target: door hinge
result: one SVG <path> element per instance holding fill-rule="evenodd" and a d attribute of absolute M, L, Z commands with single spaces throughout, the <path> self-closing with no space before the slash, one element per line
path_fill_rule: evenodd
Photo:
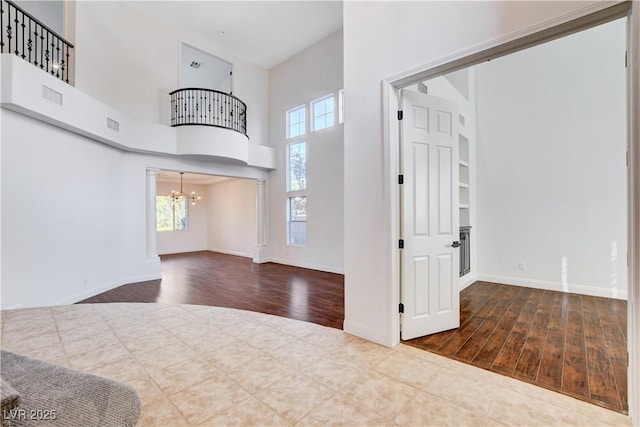
<path fill-rule="evenodd" d="M 627 149 L 626 154 L 626 166 L 629 167 L 630 159 L 629 152 Z"/>
<path fill-rule="evenodd" d="M 404 313 L 404 305 L 405 304 L 401 303 L 399 305 L 399 313 Z"/>
<path fill-rule="evenodd" d="M 400 185 L 404 184 L 404 175 L 400 174 L 402 175 L 398 175 L 398 184 Z"/>
<path fill-rule="evenodd" d="M 398 119 L 399 121 L 403 120 L 403 111 L 401 110 L 399 110 L 397 114 Z"/>
<path fill-rule="evenodd" d="M 629 67 L 628 66 L 628 51 L 625 51 L 625 68 Z"/>
<path fill-rule="evenodd" d="M 404 241 L 405 240 L 401 239 L 399 241 L 399 249 L 404 249 Z"/>

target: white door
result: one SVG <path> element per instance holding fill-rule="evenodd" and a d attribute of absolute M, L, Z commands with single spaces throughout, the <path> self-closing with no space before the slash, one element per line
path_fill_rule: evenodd
<path fill-rule="evenodd" d="M 403 117 L 401 124 L 401 152 L 404 181 L 401 189 L 402 199 L 402 237 L 405 246 L 401 251 L 401 300 L 405 309 L 401 319 L 401 338 L 405 340 L 459 327 L 459 249 L 455 246 L 459 244 L 458 179 L 458 116 L 456 102 L 405 90 L 402 103 Z"/>

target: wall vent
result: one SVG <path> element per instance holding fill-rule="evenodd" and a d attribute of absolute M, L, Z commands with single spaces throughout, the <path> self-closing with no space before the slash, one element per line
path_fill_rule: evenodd
<path fill-rule="evenodd" d="M 119 132 L 119 122 L 116 121 L 108 117 L 107 118 L 107 127 L 117 132 Z"/>
<path fill-rule="evenodd" d="M 201 65 L 201 63 L 197 61 L 195 61 L 195 60 L 191 62 L 190 66 L 195 69 L 198 69 Z"/>
<path fill-rule="evenodd" d="M 62 106 L 63 104 L 63 94 L 52 89 L 47 86 L 44 85 L 42 86 L 43 90 L 43 98 L 47 100 Z"/>

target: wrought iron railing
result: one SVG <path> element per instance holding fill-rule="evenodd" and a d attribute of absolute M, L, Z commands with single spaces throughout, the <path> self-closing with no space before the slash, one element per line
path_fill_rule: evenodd
<path fill-rule="evenodd" d="M 12 53 L 31 63 L 46 72 L 68 83 L 70 79 L 70 58 L 73 45 L 34 17 L 9 0 L 0 0 L 1 29 L 0 36 L 0 53 Z"/>
<path fill-rule="evenodd" d="M 171 92 L 171 126 L 196 125 L 202 125 L 220 127 L 234 130 L 246 135 L 247 129 L 246 112 L 247 108 L 245 103 L 234 96 L 216 90 L 197 88 L 183 88 Z"/>

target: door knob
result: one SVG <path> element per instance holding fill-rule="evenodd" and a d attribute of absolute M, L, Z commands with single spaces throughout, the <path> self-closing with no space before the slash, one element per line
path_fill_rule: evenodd
<path fill-rule="evenodd" d="M 460 246 L 460 242 L 459 241 L 455 241 L 452 243 L 452 247 L 456 248 Z"/>

